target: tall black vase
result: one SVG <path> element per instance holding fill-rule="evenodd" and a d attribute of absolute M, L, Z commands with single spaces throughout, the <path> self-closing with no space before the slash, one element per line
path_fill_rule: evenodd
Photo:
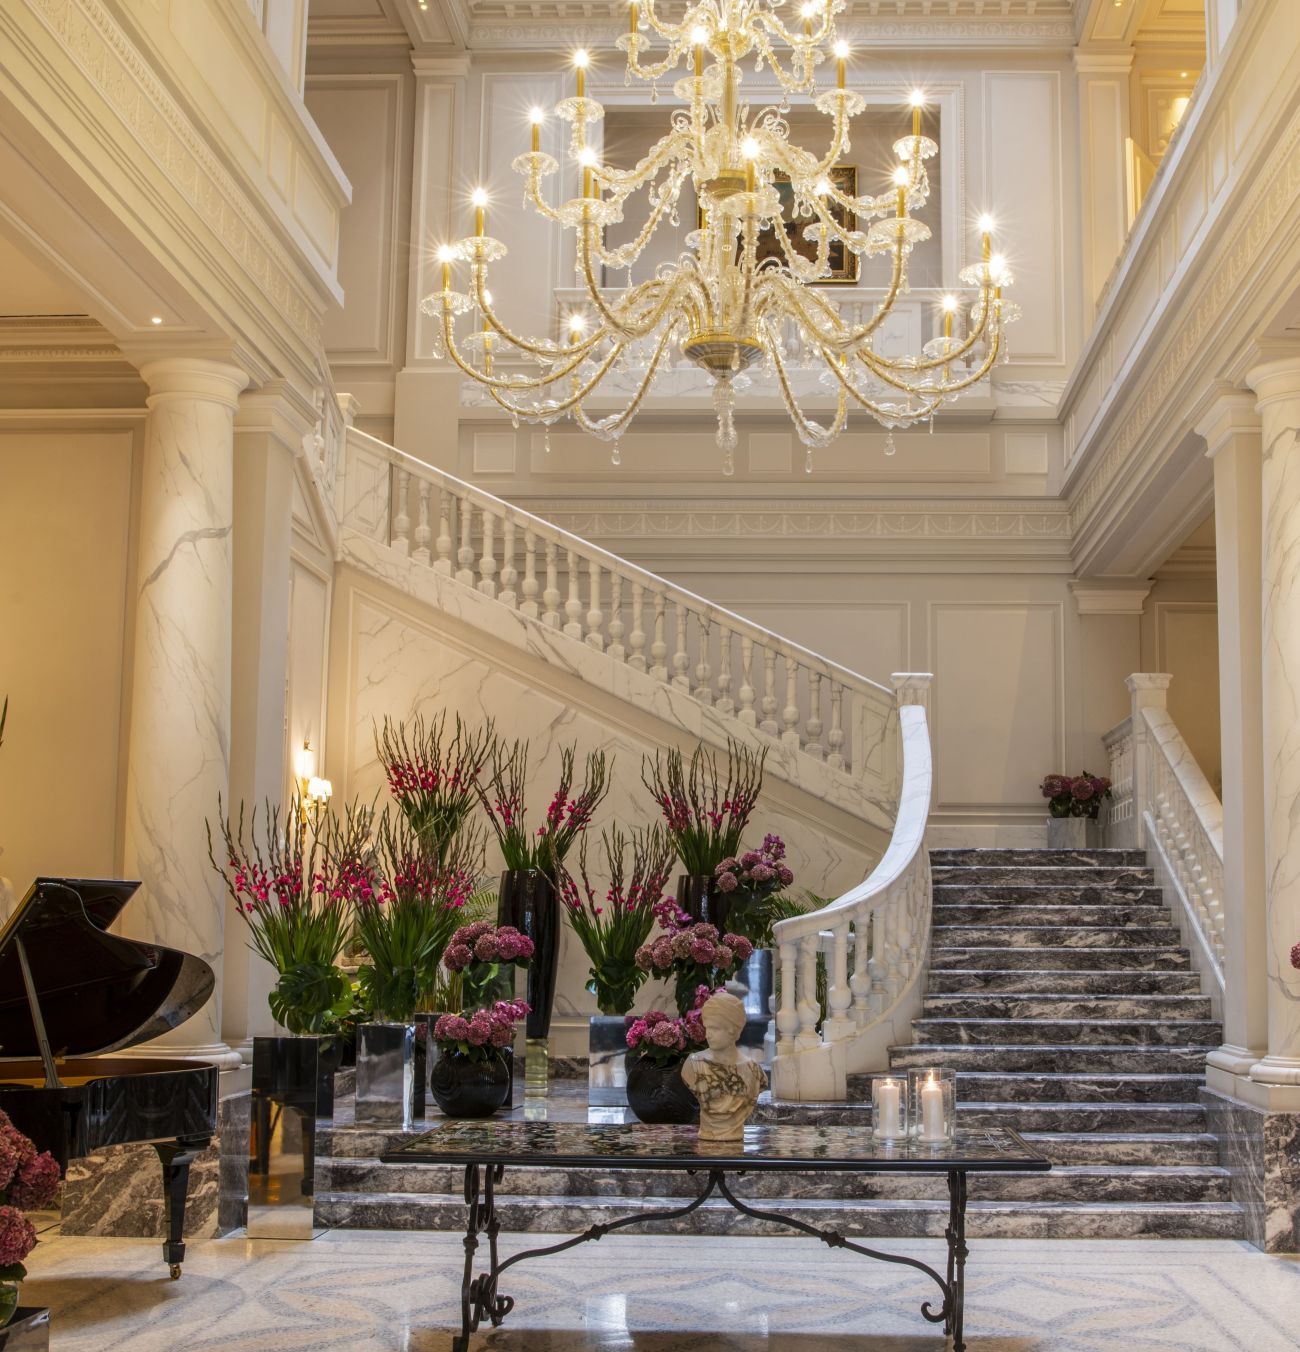
<path fill-rule="evenodd" d="M 730 898 L 725 894 L 715 890 L 713 876 L 709 874 L 699 875 L 679 875 L 677 890 L 677 906 L 696 923 L 708 923 L 714 925 L 721 932 L 725 932 L 730 909 Z"/>
<path fill-rule="evenodd" d="M 552 876 L 543 870 L 533 869 L 505 870 L 501 876 L 499 895 L 498 925 L 511 925 L 526 935 L 534 944 L 534 953 L 527 966 L 527 1000 L 530 1010 L 526 1020 L 526 1036 L 529 1040 L 546 1039 L 549 1035 L 557 979 L 560 931 L 558 888 Z"/>

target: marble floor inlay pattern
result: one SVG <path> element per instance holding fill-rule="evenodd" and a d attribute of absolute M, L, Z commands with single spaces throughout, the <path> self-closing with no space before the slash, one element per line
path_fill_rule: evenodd
<path fill-rule="evenodd" d="M 22 1302 L 52 1307 L 52 1352 L 307 1352 L 446 1352 L 457 1323 L 462 1244 L 458 1235 L 335 1231 L 307 1244 L 219 1238 L 192 1245 L 181 1282 L 167 1281 L 152 1241 L 52 1236 L 31 1257 Z M 917 1313 L 930 1284 L 910 1270 L 824 1250 L 811 1241 L 621 1235 L 580 1251 L 522 1264 L 502 1284 L 518 1302 L 506 1328 L 477 1334 L 471 1352 L 940 1352 L 945 1342 Z M 970 1352 L 1293 1352 L 1300 1323 L 1300 1265 L 1232 1241 L 988 1241 L 974 1244 L 968 1271 L 967 1335 Z M 933 1258 L 937 1245 L 921 1241 L 880 1241 L 884 1250 Z M 529 1244 L 527 1237 L 504 1236 L 504 1253 Z"/>

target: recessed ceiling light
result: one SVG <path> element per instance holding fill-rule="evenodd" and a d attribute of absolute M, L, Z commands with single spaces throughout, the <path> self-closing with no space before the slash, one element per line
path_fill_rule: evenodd
<path fill-rule="evenodd" d="M 156 326 L 163 324 L 163 316 L 156 315 L 151 317 L 150 323 Z"/>

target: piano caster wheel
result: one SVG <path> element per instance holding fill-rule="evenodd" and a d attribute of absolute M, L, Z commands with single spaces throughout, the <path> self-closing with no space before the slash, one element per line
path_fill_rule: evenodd
<path fill-rule="evenodd" d="M 169 1266 L 170 1279 L 174 1281 L 179 1280 L 182 1274 L 182 1266 L 178 1263 L 174 1263 Z"/>

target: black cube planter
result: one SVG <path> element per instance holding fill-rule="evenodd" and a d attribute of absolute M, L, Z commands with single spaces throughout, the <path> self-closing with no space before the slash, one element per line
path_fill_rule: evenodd
<path fill-rule="evenodd" d="M 695 923 L 708 923 L 714 925 L 720 933 L 725 932 L 730 909 L 730 900 L 727 895 L 715 890 L 713 874 L 698 875 L 679 875 L 677 890 L 677 906 Z"/>
<path fill-rule="evenodd" d="M 560 931 L 558 888 L 553 876 L 542 870 L 505 870 L 501 875 L 497 924 L 512 926 L 527 936 L 534 944 L 534 953 L 527 966 L 527 1000 L 530 1010 L 526 1020 L 525 1032 L 528 1040 L 546 1039 L 549 1035 L 557 979 Z"/>
<path fill-rule="evenodd" d="M 49 1309 L 45 1307 L 30 1307 L 18 1306 L 8 1323 L 0 1328 L 0 1352 L 49 1352 Z"/>

